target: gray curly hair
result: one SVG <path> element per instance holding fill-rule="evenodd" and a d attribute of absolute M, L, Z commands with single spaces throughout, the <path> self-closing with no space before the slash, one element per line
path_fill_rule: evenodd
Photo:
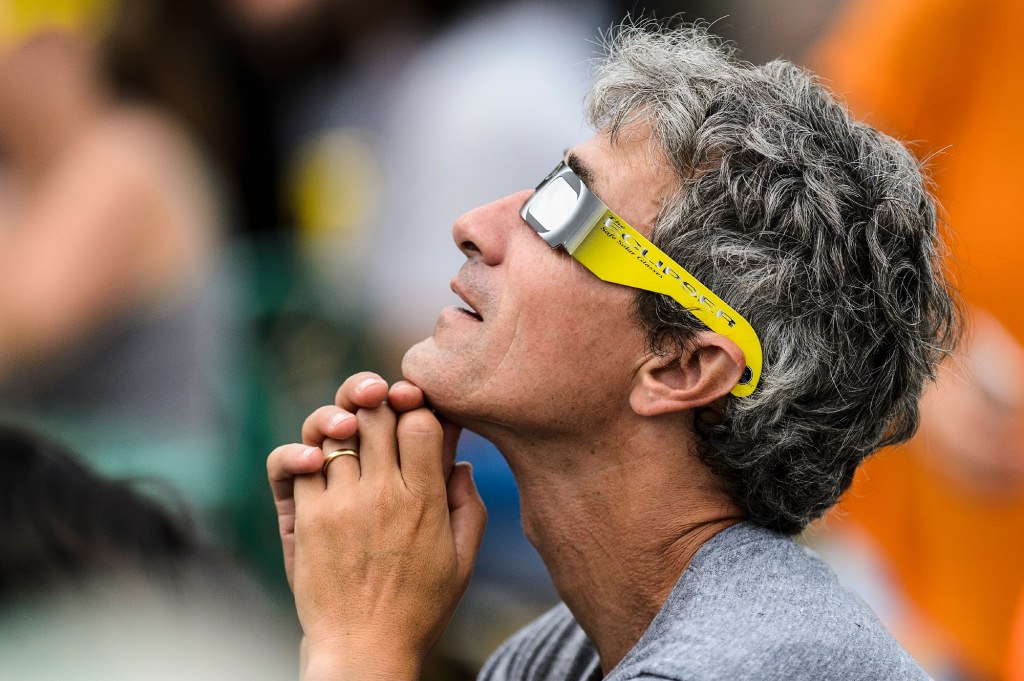
<path fill-rule="evenodd" d="M 633 121 L 646 119 L 680 179 L 677 193 L 666 200 L 651 240 L 747 318 L 761 338 L 764 354 L 763 376 L 753 395 L 729 398 L 694 415 L 698 454 L 753 522 L 792 535 L 833 505 L 850 484 L 857 466 L 877 448 L 909 439 L 917 427 L 919 393 L 957 341 L 961 312 L 941 270 L 935 207 L 918 162 L 900 143 L 856 120 L 809 73 L 783 60 L 756 67 L 738 60 L 730 49 L 697 25 L 669 31 L 646 25 L 623 25 L 606 38 L 607 56 L 598 64 L 587 107 L 592 124 L 613 136 Z M 637 311 L 654 351 L 683 346 L 702 325 L 667 296 L 637 291 Z"/>

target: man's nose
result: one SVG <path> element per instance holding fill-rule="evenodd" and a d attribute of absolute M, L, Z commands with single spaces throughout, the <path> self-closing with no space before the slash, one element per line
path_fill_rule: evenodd
<path fill-rule="evenodd" d="M 533 190 L 523 190 L 474 209 L 464 214 L 457 219 L 453 227 L 453 237 L 458 248 L 470 259 L 478 258 L 488 265 L 497 265 L 503 261 L 511 238 L 524 227 L 529 227 L 518 213 L 526 199 L 531 195 Z"/>

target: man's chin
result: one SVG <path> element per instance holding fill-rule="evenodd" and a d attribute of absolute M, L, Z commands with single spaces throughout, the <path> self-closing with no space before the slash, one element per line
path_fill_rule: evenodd
<path fill-rule="evenodd" d="M 403 378 L 421 389 L 430 405 L 440 415 L 458 425 L 463 425 L 458 409 L 454 407 L 458 404 L 457 394 L 461 391 L 453 390 L 451 365 L 439 356 L 439 351 L 432 337 L 428 337 L 409 348 L 403 356 L 401 367 Z"/>
<path fill-rule="evenodd" d="M 431 336 L 414 344 L 404 353 L 401 363 L 401 371 L 404 378 L 421 387 L 419 379 L 423 377 L 422 364 L 422 360 L 425 354 L 428 350 L 428 345 L 433 342 Z"/>

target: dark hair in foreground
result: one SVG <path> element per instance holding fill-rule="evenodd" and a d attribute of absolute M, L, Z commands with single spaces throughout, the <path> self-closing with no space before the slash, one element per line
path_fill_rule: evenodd
<path fill-rule="evenodd" d="M 125 483 L 104 478 L 92 472 L 62 446 L 20 429 L 0 425 L 0 601 L 36 589 L 43 589 L 102 573 L 125 574 L 135 571 L 150 577 L 172 580 L 187 566 L 211 561 L 194 537 L 189 525 Z"/>
<path fill-rule="evenodd" d="M 598 68 L 588 102 L 590 120 L 614 136 L 633 121 L 645 120 L 679 177 L 678 192 L 666 200 L 652 240 L 749 320 L 763 342 L 764 362 L 760 385 L 749 398 L 727 397 L 720 405 L 694 414 L 699 454 L 751 521 L 786 534 L 796 533 L 834 504 L 851 483 L 856 467 L 877 448 L 908 439 L 917 428 L 919 393 L 958 338 L 960 310 L 942 274 L 934 205 L 918 162 L 900 143 L 856 120 L 809 73 L 783 60 L 756 67 L 742 62 L 698 26 L 663 32 L 646 25 L 621 27 L 608 38 L 608 55 Z M 638 291 L 638 313 L 655 351 L 685 344 L 702 325 L 667 297 Z"/>

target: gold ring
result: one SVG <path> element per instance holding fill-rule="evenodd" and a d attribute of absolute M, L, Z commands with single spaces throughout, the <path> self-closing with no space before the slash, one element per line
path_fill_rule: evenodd
<path fill-rule="evenodd" d="M 356 450 L 350 449 L 340 449 L 325 455 L 322 467 L 322 473 L 326 475 L 329 464 L 336 459 L 343 456 L 350 456 L 355 457 L 358 462 L 359 454 Z"/>

